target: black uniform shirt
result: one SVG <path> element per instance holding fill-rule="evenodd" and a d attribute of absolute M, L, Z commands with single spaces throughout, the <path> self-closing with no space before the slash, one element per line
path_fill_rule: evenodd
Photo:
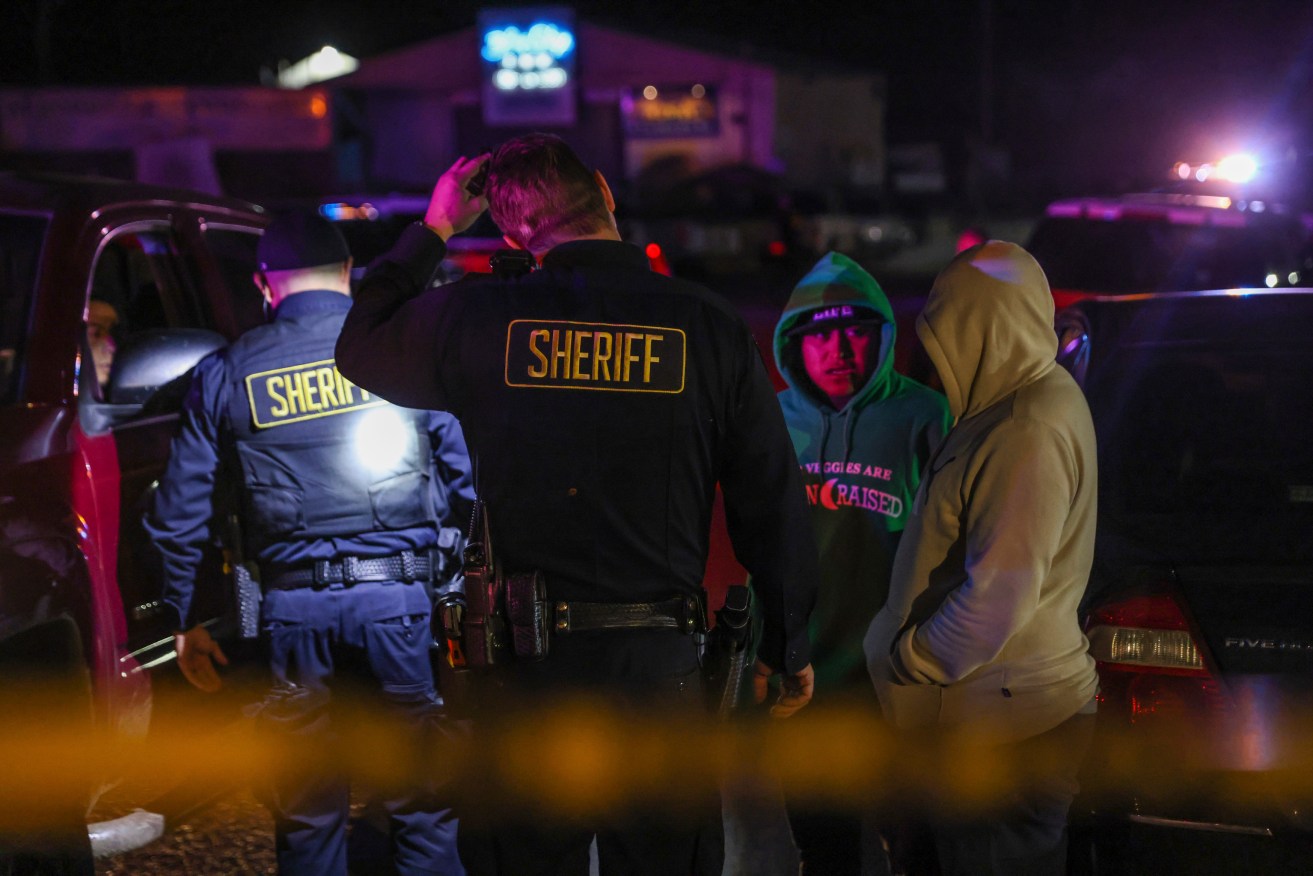
<path fill-rule="evenodd" d="M 514 279 L 480 275 L 425 291 L 446 249 L 439 237 L 418 224 L 366 275 L 335 351 L 339 368 L 351 381 L 398 404 L 451 411 L 463 426 L 492 524 L 493 546 L 504 569 L 542 569 L 551 598 L 606 602 L 646 601 L 694 591 L 703 577 L 716 484 L 721 484 L 735 553 L 752 574 L 766 623 L 760 655 L 769 665 L 796 673 L 810 660 L 806 629 L 818 578 L 816 553 L 796 460 L 772 387 L 749 329 L 727 303 L 701 286 L 651 272 L 640 249 L 617 241 L 580 240 L 552 248 L 539 271 Z"/>

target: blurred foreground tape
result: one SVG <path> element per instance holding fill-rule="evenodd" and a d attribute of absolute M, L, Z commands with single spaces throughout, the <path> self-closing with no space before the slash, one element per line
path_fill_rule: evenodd
<path fill-rule="evenodd" d="M 53 720 L 38 700 L 7 704 L 0 727 L 0 825 L 8 831 L 36 830 L 105 777 L 164 776 L 178 782 L 229 783 L 238 778 L 258 786 L 277 772 L 342 772 L 377 790 L 422 781 L 441 786 L 465 807 L 529 806 L 558 818 L 583 816 L 634 802 L 672 806 L 694 798 L 712 783 L 732 783 L 760 775 L 777 776 L 792 797 L 826 804 L 895 802 L 947 811 L 983 810 L 1034 780 L 1047 755 L 1041 750 L 1021 759 L 983 740 L 958 733 L 895 734 L 871 712 L 829 710 L 815 706 L 784 722 L 745 717 L 736 723 L 682 719 L 665 712 L 641 716 L 614 712 L 598 701 L 578 700 L 542 709 L 503 712 L 475 726 L 435 716 L 422 732 L 388 721 L 378 704 L 333 703 L 331 720 L 298 734 L 254 733 L 250 722 L 235 723 L 232 711 L 197 712 L 156 728 L 146 740 L 127 741 L 89 730 L 86 723 Z M 1243 805 L 1279 799 L 1313 800 L 1313 721 L 1299 720 L 1266 732 L 1291 743 L 1289 759 L 1264 771 L 1219 770 L 1218 751 L 1190 726 L 1131 732 L 1102 731 L 1083 784 L 1090 797 L 1149 781 L 1165 795 L 1205 793 Z"/>

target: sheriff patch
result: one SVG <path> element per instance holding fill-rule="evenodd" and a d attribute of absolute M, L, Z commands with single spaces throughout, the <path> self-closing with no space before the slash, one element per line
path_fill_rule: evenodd
<path fill-rule="evenodd" d="M 331 359 L 247 375 L 246 387 L 254 422 L 257 428 L 267 428 L 384 405 L 386 401 L 359 388 L 341 375 Z"/>
<path fill-rule="evenodd" d="M 505 381 L 508 386 L 522 387 L 677 394 L 683 391 L 685 381 L 686 337 L 682 330 L 669 327 L 559 321 L 514 320 L 508 327 L 505 366 Z"/>

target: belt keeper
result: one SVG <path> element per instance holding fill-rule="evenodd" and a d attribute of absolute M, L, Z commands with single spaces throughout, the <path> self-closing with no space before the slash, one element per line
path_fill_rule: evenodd
<path fill-rule="evenodd" d="M 682 606 L 681 629 L 683 633 L 690 634 L 696 631 L 697 627 L 697 602 L 695 598 L 691 596 L 686 596 L 682 598 Z"/>
<path fill-rule="evenodd" d="M 407 583 L 412 583 L 417 579 L 416 558 L 413 552 L 406 550 L 400 554 L 403 581 Z"/>
<path fill-rule="evenodd" d="M 570 608 L 568 602 L 557 602 L 555 605 L 555 630 L 562 633 L 570 631 Z"/>
<path fill-rule="evenodd" d="M 342 558 L 342 569 L 343 583 L 347 585 L 351 585 L 359 582 L 359 558 L 354 556 L 346 556 Z"/>
<path fill-rule="evenodd" d="M 313 565 L 313 580 L 315 586 L 325 586 L 331 583 L 330 569 L 331 565 L 328 560 L 316 560 Z"/>

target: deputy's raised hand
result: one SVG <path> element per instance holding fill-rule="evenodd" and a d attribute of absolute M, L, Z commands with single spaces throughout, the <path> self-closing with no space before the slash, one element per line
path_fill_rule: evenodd
<path fill-rule="evenodd" d="M 488 206 L 487 196 L 481 191 L 477 194 L 471 193 L 468 187 L 470 182 L 484 167 L 491 157 L 489 153 L 472 159 L 461 157 L 440 177 L 435 186 L 423 222 L 445 241 L 455 234 L 468 228 Z"/>
<path fill-rule="evenodd" d="M 226 666 L 229 662 L 218 644 L 213 639 L 204 627 L 198 625 L 185 632 L 175 633 L 174 637 L 179 669 L 187 680 L 194 686 L 207 693 L 214 693 L 222 688 L 222 680 L 214 666 L 214 661 Z"/>

